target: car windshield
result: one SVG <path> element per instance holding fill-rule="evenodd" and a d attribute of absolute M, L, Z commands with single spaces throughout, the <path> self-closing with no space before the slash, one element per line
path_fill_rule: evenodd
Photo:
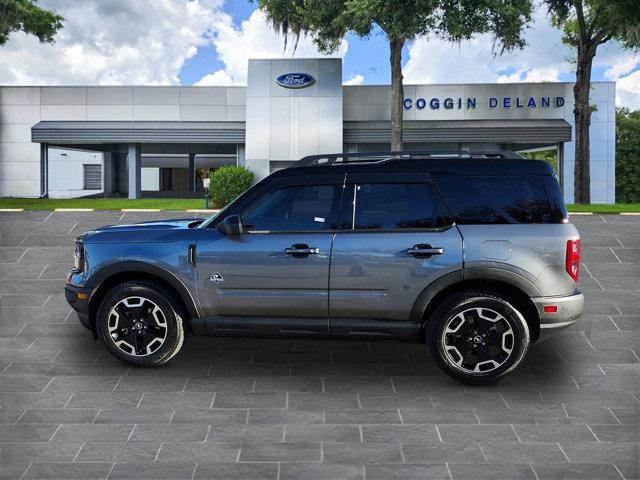
<path fill-rule="evenodd" d="M 211 224 L 217 220 L 228 208 L 233 202 L 231 202 L 225 206 L 211 216 L 209 217 L 198 226 L 198 228 L 206 228 Z"/>

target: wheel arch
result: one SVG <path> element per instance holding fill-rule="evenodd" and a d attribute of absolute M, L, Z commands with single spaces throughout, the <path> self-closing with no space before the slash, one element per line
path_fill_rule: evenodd
<path fill-rule="evenodd" d="M 540 334 L 540 321 L 538 311 L 530 297 L 536 296 L 537 288 L 526 279 L 512 272 L 502 273 L 494 275 L 474 275 L 470 279 L 464 274 L 463 269 L 441 277 L 428 286 L 421 294 L 415 303 L 411 313 L 411 318 L 421 324 L 421 333 L 423 342 L 427 324 L 432 314 L 443 300 L 455 293 L 475 289 L 489 290 L 507 297 L 523 315 L 529 328 L 531 342 L 535 342 Z"/>
<path fill-rule="evenodd" d="M 112 288 L 121 283 L 138 280 L 157 283 L 174 293 L 184 311 L 192 318 L 198 317 L 197 307 L 193 298 L 188 290 L 174 275 L 160 267 L 139 262 L 120 262 L 103 268 L 91 276 L 91 280 L 85 285 L 94 289 L 89 302 L 89 317 L 94 337 L 98 339 L 98 332 L 96 326 L 96 315 L 103 298 Z M 185 319 L 189 323 L 189 319 Z"/>

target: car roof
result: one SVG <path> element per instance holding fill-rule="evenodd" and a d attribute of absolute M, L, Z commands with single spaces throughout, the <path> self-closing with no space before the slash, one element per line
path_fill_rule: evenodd
<path fill-rule="evenodd" d="M 460 154 L 452 153 L 417 152 L 403 153 L 380 152 L 368 154 L 331 154 L 306 157 L 288 167 L 271 174 L 272 178 L 306 175 L 332 174 L 336 173 L 417 172 L 444 173 L 463 175 L 555 175 L 555 171 L 547 161 L 526 159 L 512 152 L 476 152 Z"/>

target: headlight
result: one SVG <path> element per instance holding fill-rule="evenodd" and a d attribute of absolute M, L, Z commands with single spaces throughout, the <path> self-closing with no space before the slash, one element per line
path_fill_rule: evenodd
<path fill-rule="evenodd" d="M 81 273 L 84 269 L 84 247 L 82 241 L 76 239 L 74 246 L 74 270 Z"/>

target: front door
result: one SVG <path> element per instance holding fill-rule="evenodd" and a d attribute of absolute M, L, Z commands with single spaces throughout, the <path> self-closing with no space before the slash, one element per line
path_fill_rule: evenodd
<path fill-rule="evenodd" d="M 327 331 L 328 305 L 328 285 L 330 258 L 333 235 L 331 231 L 337 219 L 342 193 L 344 174 L 320 184 L 305 180 L 292 183 L 288 180 L 277 181 L 265 191 L 259 192 L 235 213 L 241 215 L 244 231 L 242 235 L 229 237 L 214 228 L 209 232 L 210 237 L 197 243 L 197 270 L 199 299 L 206 317 L 278 317 L 283 322 L 290 322 L 292 329 Z"/>
<path fill-rule="evenodd" d="M 462 238 L 456 227 L 452 226 L 439 197 L 427 173 L 397 174 L 391 177 L 374 174 L 348 174 L 340 223 L 342 227 L 335 237 L 332 252 L 330 280 L 330 330 L 335 333 L 344 332 L 357 327 L 360 321 L 375 327 L 376 321 L 408 321 L 413 307 L 421 292 L 439 276 L 462 268 Z"/>

